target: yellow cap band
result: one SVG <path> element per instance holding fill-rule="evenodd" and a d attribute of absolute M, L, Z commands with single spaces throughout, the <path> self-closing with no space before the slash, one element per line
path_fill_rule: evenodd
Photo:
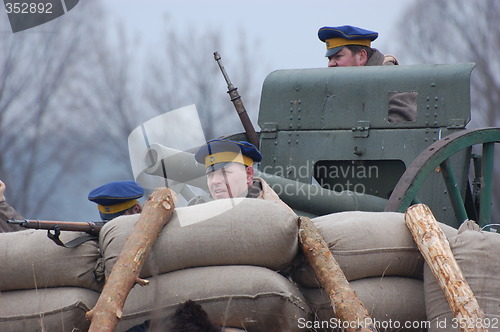
<path fill-rule="evenodd" d="M 350 40 L 343 38 L 333 38 L 325 41 L 327 49 L 331 49 L 339 46 L 352 45 L 357 45 L 366 46 L 370 47 L 371 43 L 372 42 L 368 39 L 364 39 Z"/>
<path fill-rule="evenodd" d="M 234 162 L 242 164 L 248 166 L 253 166 L 253 159 L 243 155 L 241 153 L 229 152 L 220 152 L 218 153 L 212 154 L 205 157 L 205 167 L 208 167 L 217 163 L 228 162 Z"/>
<path fill-rule="evenodd" d="M 107 214 L 111 214 L 123 211 L 135 205 L 139 201 L 135 200 L 130 200 L 122 203 L 117 204 L 109 206 L 99 205 L 98 203 L 98 210 L 103 213 Z"/>

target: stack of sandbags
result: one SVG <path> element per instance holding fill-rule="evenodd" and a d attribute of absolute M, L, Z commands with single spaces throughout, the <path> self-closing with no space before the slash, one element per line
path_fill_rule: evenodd
<path fill-rule="evenodd" d="M 47 237 L 46 231 L 36 230 L 28 230 L 12 233 L 0 233 L 0 331 L 72 331 L 76 328 L 82 331 L 88 329 L 89 322 L 85 320 L 85 312 L 94 306 L 99 296 L 103 283 L 96 280 L 95 273 L 100 257 L 99 248 L 96 241 L 89 241 L 75 248 L 65 248 L 57 245 Z M 84 234 L 79 232 L 62 232 L 61 237 L 62 241 L 67 242 Z"/>
<path fill-rule="evenodd" d="M 372 320 L 362 322 L 366 326 L 373 322 L 379 331 L 421 331 L 425 320 L 424 298 L 422 281 L 417 279 L 392 276 L 372 277 L 350 281 L 350 285 L 356 293 L 368 311 Z M 318 331 L 344 331 L 350 326 L 340 322 L 334 314 L 328 294 L 321 288 L 301 288 L 302 293 L 315 313 L 315 320 L 309 324 Z"/>
<path fill-rule="evenodd" d="M 151 318 L 156 311 L 161 315 L 170 315 L 177 306 L 188 300 L 196 301 L 207 311 L 212 321 L 219 325 L 244 328 L 249 331 L 298 330 L 297 323 L 299 318 L 308 319 L 310 310 L 298 288 L 278 272 L 290 265 L 298 251 L 298 217 L 275 203 L 258 199 L 233 199 L 215 201 L 190 207 L 176 208 L 170 220 L 156 241 L 140 274 L 141 277 L 150 279 L 152 284 L 146 287 L 136 285 L 127 299 L 123 317 L 118 327 L 118 332 Z M 106 276 L 110 273 L 139 215 L 119 217 L 104 226 L 99 237 L 105 265 Z"/>
<path fill-rule="evenodd" d="M 327 243 L 334 257 L 339 264 L 351 286 L 355 290 L 372 317 L 384 331 L 421 330 L 419 321 L 426 321 L 423 290 L 423 259 L 404 222 L 404 215 L 399 213 L 379 212 L 360 212 L 356 211 L 330 214 L 312 220 Z M 291 276 L 300 286 L 316 316 L 318 331 L 331 331 L 331 326 L 327 322 L 336 320 L 327 295 L 321 288 L 307 262 L 301 261 Z"/>
<path fill-rule="evenodd" d="M 207 313 L 214 324 L 221 326 L 243 328 L 248 331 L 298 331 L 297 324 L 299 319 L 308 319 L 309 309 L 302 295 L 295 285 L 279 274 L 269 269 L 255 266 L 241 265 L 196 267 L 163 274 L 150 278 L 151 284 L 146 287 L 136 285 L 128 296 L 124 310 L 124 315 L 117 331 L 122 331 L 147 319 L 153 311 L 164 317 L 172 315 L 179 305 L 189 299 L 196 301 Z"/>
<path fill-rule="evenodd" d="M 500 331 L 500 234 L 491 232 L 481 231 L 478 225 L 472 221 L 466 221 L 454 236 L 447 236 L 454 256 L 464 276 L 471 288 L 478 302 L 486 317 L 482 322 L 489 331 Z M 424 268 L 424 287 L 427 316 L 430 323 L 429 331 L 460 331 L 460 326 L 473 328 L 478 327 L 477 322 L 465 321 L 460 321 L 454 318 L 442 291 L 430 269 L 426 264 Z"/>

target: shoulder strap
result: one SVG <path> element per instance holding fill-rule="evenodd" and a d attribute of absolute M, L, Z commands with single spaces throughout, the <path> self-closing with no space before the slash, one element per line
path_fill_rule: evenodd
<path fill-rule="evenodd" d="M 60 234 L 60 230 L 58 226 L 54 226 L 54 233 L 52 233 L 49 229 L 47 233 L 48 238 L 58 245 L 67 248 L 73 248 L 78 246 L 88 241 L 98 239 L 98 237 L 90 234 L 83 235 L 67 242 L 68 243 L 63 243 L 61 239 L 59 238 Z"/>

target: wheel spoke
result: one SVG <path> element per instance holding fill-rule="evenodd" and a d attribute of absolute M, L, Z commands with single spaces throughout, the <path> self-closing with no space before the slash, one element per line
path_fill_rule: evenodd
<path fill-rule="evenodd" d="M 479 219 L 480 227 L 491 223 L 491 215 L 492 193 L 494 154 L 494 143 L 484 143 L 483 146 L 482 175 L 481 180 L 480 209 Z"/>
<path fill-rule="evenodd" d="M 455 215 L 458 221 L 457 227 L 464 221 L 468 219 L 467 213 L 465 207 L 460 190 L 457 183 L 456 178 L 449 159 L 445 159 L 441 164 L 441 169 L 443 176 Z"/>

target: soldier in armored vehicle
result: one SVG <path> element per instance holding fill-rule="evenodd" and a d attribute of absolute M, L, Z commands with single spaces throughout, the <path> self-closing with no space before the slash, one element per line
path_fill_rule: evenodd
<path fill-rule="evenodd" d="M 367 30 L 352 26 L 347 25 L 336 27 L 323 27 L 319 29 L 318 36 L 321 41 L 325 42 L 327 50 L 325 55 L 328 59 L 328 67 L 370 66 L 393 65 L 399 65 L 398 60 L 392 55 L 384 55 L 378 50 L 371 47 L 371 42 L 378 38 L 378 33 L 373 31 Z M 416 120 L 416 98 L 414 94 L 406 92 L 394 94 L 389 100 L 388 119 L 389 123 L 412 122 Z"/>

